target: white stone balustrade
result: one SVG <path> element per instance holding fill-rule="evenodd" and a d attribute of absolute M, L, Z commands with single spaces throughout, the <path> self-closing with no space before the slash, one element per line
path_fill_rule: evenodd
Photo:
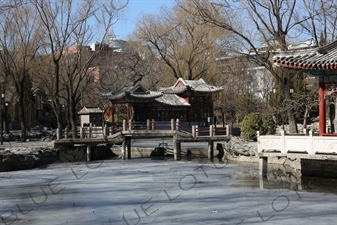
<path fill-rule="evenodd" d="M 264 135 L 262 136 L 258 134 L 257 140 L 258 146 L 258 153 L 267 152 L 271 152 L 276 151 L 282 153 L 303 153 L 311 155 L 320 154 L 337 154 L 337 137 L 327 136 L 313 136 L 312 131 L 309 131 L 309 136 L 299 135 L 285 135 L 284 132 L 281 132 L 281 135 Z"/>

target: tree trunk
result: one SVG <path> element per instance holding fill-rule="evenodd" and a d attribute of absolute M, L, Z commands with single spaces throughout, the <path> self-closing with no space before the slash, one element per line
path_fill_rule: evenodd
<path fill-rule="evenodd" d="M 282 75 L 283 87 L 283 92 L 285 99 L 284 99 L 285 101 L 293 99 L 290 93 L 291 79 L 289 79 L 289 72 L 287 69 L 285 72 L 284 70 Z M 290 107 L 288 111 L 287 109 L 287 114 L 289 126 L 289 132 L 292 133 L 298 133 L 298 130 L 295 116 L 295 112 L 292 106 L 293 105 L 288 106 Z M 292 104 L 291 102 L 290 104 Z"/>
<path fill-rule="evenodd" d="M 74 136 L 74 138 L 76 138 L 78 134 L 77 129 L 77 115 L 75 107 L 74 101 L 70 100 L 72 101 L 69 102 L 69 110 L 70 116 L 69 114 L 71 128 L 72 128 Z M 69 98 L 71 99 L 71 97 Z"/>
<path fill-rule="evenodd" d="M 292 110 L 291 108 L 288 112 L 288 116 L 289 128 L 289 132 L 292 133 L 298 133 L 298 130 L 295 116 L 293 108 Z"/>
<path fill-rule="evenodd" d="M 57 97 L 56 100 L 55 98 L 52 105 L 54 110 L 54 111 L 57 122 L 57 130 L 56 137 L 62 138 L 62 131 L 63 127 L 62 122 L 62 117 L 61 106 Z"/>
<path fill-rule="evenodd" d="M 19 109 L 20 120 L 21 122 L 20 121 L 21 129 L 21 140 L 22 142 L 26 142 L 27 134 L 26 136 L 27 129 L 26 124 L 25 111 L 23 95 L 23 91 L 20 92 Z"/>
<path fill-rule="evenodd" d="M 309 108 L 306 108 L 304 113 L 303 128 L 305 128 L 306 130 L 307 126 L 307 120 L 309 112 Z"/>

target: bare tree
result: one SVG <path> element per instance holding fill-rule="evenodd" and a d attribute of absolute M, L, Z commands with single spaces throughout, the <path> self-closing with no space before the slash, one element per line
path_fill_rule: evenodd
<path fill-rule="evenodd" d="M 206 0 L 192 0 L 191 4 L 199 17 L 203 22 L 213 27 L 216 27 L 231 32 L 232 38 L 224 40 L 224 46 L 230 51 L 245 55 L 253 61 L 267 69 L 279 83 L 283 84 L 284 94 L 284 99 L 290 99 L 290 94 L 289 90 L 291 86 L 290 81 L 292 71 L 277 73 L 274 68 L 271 58 L 276 51 L 283 51 L 288 50 L 288 44 L 290 40 L 299 37 L 298 30 L 302 29 L 302 24 L 310 19 L 309 17 L 300 17 L 301 13 L 300 5 L 298 1 L 270 0 L 249 0 L 239 1 L 230 5 L 224 0 L 219 0 L 214 2 L 210 2 Z M 294 109 L 290 109 L 287 113 L 290 128 L 290 132 L 296 133 L 297 129 Z"/>
<path fill-rule="evenodd" d="M 57 119 L 58 135 L 61 135 L 62 125 L 62 106 L 66 105 L 69 113 L 71 126 L 76 136 L 77 120 L 77 108 L 81 98 L 82 92 L 88 90 L 82 87 L 86 87 L 87 77 L 91 67 L 90 65 L 99 52 L 99 51 L 88 53 L 87 45 L 101 30 L 103 38 L 107 31 L 117 20 L 119 15 L 118 12 L 127 4 L 127 0 L 121 3 L 114 1 L 107 2 L 96 0 L 75 1 L 71 0 L 57 1 L 49 1 L 31 0 L 37 11 L 42 22 L 45 33 L 45 54 L 51 57 L 49 65 L 45 69 L 44 83 L 49 87 L 49 95 Z M 94 20 L 100 26 L 90 26 L 89 19 Z"/>
<path fill-rule="evenodd" d="M 305 15 L 308 19 L 301 24 L 301 28 L 307 35 L 313 39 L 316 46 L 323 46 L 332 41 L 336 40 L 337 18 L 337 14 L 336 10 L 337 4 L 336 0 L 319 0 L 317 1 L 303 0 L 303 10 L 306 15 Z"/>
<path fill-rule="evenodd" d="M 0 13 L 5 11 L 9 9 L 17 8 L 23 5 L 23 1 L 21 0 L 14 0 L 10 1 L 6 0 L 0 0 Z"/>
<path fill-rule="evenodd" d="M 5 76 L 3 81 L 6 85 L 6 89 L 10 94 L 9 84 L 13 85 L 14 89 L 12 97 L 18 100 L 19 110 L 19 118 L 21 122 L 21 127 L 22 131 L 21 140 L 26 142 L 26 134 L 29 108 L 32 104 L 31 80 L 36 66 L 35 60 L 38 54 L 39 49 L 41 45 L 42 35 L 42 31 L 39 29 L 41 24 L 36 15 L 35 11 L 27 4 L 20 4 L 20 7 L 8 7 L 1 16 L 1 21 L 0 25 L 2 30 L 0 38 L 0 56 L 2 72 Z"/>
<path fill-rule="evenodd" d="M 189 80 L 198 79 L 202 77 L 208 79 L 215 74 L 210 74 L 211 67 L 216 67 L 216 57 L 218 57 L 220 50 L 217 45 L 217 41 L 220 36 L 219 30 L 201 24 L 192 8 L 189 9 L 192 11 L 185 11 L 177 5 L 172 9 L 163 8 L 160 14 L 143 16 L 137 26 L 135 35 L 142 41 L 147 44 L 149 48 L 154 54 L 158 56 L 168 69 L 167 71 L 171 76 L 165 76 L 170 78 L 169 82 L 171 83 L 173 79 L 183 78 Z M 187 1 L 182 2 L 188 8 Z"/>

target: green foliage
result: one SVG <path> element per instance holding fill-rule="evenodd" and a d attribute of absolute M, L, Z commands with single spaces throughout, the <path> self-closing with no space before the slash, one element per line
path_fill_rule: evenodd
<path fill-rule="evenodd" d="M 243 120 L 240 125 L 241 129 L 241 137 L 246 140 L 252 139 L 255 140 L 257 139 L 257 131 L 260 131 L 261 136 L 262 135 L 271 134 L 275 134 L 276 130 L 276 126 L 273 120 L 272 116 L 261 113 L 254 113 L 247 115 Z"/>

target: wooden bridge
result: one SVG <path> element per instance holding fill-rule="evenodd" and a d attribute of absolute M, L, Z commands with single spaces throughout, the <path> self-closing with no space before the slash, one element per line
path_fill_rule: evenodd
<path fill-rule="evenodd" d="M 87 161 L 90 161 L 91 150 L 92 146 L 105 143 L 112 144 L 122 144 L 122 159 L 131 159 L 131 147 L 132 139 L 173 138 L 173 148 L 174 160 L 181 160 L 181 142 L 208 142 L 208 159 L 214 159 L 214 141 L 224 141 L 228 142 L 230 140 L 231 130 L 230 126 L 226 126 L 225 128 L 218 128 L 213 125 L 206 127 L 200 127 L 197 125 L 189 126 L 185 123 L 180 122 L 179 119 L 169 121 L 161 121 L 147 120 L 146 123 L 133 122 L 124 120 L 122 126 L 100 127 L 94 127 L 90 126 L 85 128 L 80 128 L 76 137 L 72 132 L 65 131 L 62 139 L 58 136 L 53 145 L 58 146 L 81 145 L 86 146 L 87 152 Z"/>

